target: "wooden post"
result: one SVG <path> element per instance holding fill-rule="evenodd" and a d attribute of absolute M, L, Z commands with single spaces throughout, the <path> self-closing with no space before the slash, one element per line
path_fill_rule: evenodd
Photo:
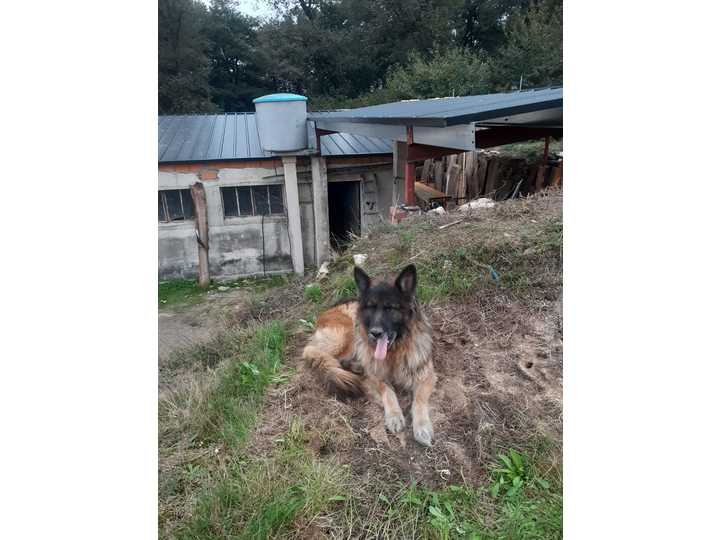
<path fill-rule="evenodd" d="M 196 235 L 198 246 L 199 261 L 198 274 L 198 280 L 199 286 L 204 288 L 210 285 L 209 262 L 209 232 L 206 197 L 204 187 L 201 182 L 196 182 L 191 188 L 191 195 L 193 202 L 196 225 Z"/>
<path fill-rule="evenodd" d="M 407 126 L 406 129 L 407 153 L 405 157 L 404 176 L 404 192 L 405 204 L 408 206 L 415 206 L 416 202 L 415 197 L 415 184 L 416 168 L 414 162 L 408 161 L 409 151 L 409 147 L 414 143 L 413 136 L 413 126 Z"/>
<path fill-rule="evenodd" d="M 415 185 L 415 166 L 413 162 L 407 161 L 406 157 L 404 172 L 404 194 L 405 204 L 408 206 L 415 206 L 416 202 L 414 189 Z"/>
<path fill-rule="evenodd" d="M 303 275 L 304 271 L 304 263 L 300 213 L 299 196 L 297 179 L 296 156 L 282 156 L 288 220 L 288 228 L 292 263 L 294 272 L 299 275 Z"/>
<path fill-rule="evenodd" d="M 315 263 L 318 268 L 324 262 L 329 260 L 330 254 L 329 225 L 328 194 L 328 186 L 326 160 L 322 157 L 314 156 L 311 159 L 312 186 L 313 194 L 313 207 L 315 230 L 316 259 Z"/>

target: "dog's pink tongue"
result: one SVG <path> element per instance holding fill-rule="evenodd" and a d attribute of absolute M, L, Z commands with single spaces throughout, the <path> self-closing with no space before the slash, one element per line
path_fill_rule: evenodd
<path fill-rule="evenodd" d="M 378 340 L 376 346 L 375 352 L 373 357 L 378 360 L 383 360 L 386 358 L 388 345 L 388 337 L 384 336 Z"/>

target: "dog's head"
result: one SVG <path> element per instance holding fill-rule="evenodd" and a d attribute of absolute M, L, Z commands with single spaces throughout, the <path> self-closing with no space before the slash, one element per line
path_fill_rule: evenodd
<path fill-rule="evenodd" d="M 417 283 L 417 273 L 414 265 L 410 265 L 401 271 L 393 283 L 381 282 L 374 284 L 369 276 L 360 267 L 355 267 L 354 275 L 360 297 L 359 302 L 359 319 L 368 337 L 368 341 L 375 352 L 374 356 L 378 360 L 384 360 L 387 354 L 387 350 L 408 333 L 410 324 L 416 313 L 415 304 L 415 295 Z"/>

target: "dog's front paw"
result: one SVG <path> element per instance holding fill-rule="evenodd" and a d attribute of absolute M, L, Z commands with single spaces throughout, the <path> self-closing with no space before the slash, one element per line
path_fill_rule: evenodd
<path fill-rule="evenodd" d="M 414 423 L 413 428 L 414 437 L 417 442 L 423 445 L 427 446 L 431 446 L 432 440 L 434 435 L 432 423 L 428 420 L 427 421 Z"/>
<path fill-rule="evenodd" d="M 405 418 L 401 412 L 394 414 L 385 414 L 385 424 L 388 430 L 393 433 L 396 433 L 402 430 L 405 426 Z"/>

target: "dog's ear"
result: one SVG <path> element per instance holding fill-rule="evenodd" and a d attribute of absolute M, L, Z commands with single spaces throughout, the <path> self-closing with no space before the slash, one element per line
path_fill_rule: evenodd
<path fill-rule="evenodd" d="M 403 294 L 411 296 L 415 294 L 417 283 L 417 274 L 416 267 L 412 264 L 402 270 L 395 282 L 396 286 Z"/>
<path fill-rule="evenodd" d="M 354 269 L 354 277 L 357 288 L 362 297 L 370 287 L 371 283 L 371 279 L 360 267 L 356 266 Z"/>

